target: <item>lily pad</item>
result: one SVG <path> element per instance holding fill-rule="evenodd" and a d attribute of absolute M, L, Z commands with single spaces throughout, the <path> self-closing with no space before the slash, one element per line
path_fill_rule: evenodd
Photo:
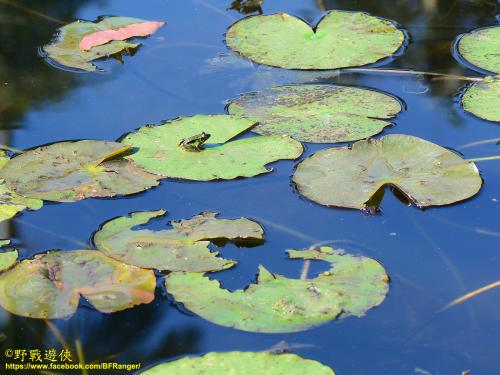
<path fill-rule="evenodd" d="M 392 118 L 402 110 L 401 102 L 392 96 L 378 91 L 360 88 L 334 85 L 290 85 L 275 87 L 258 92 L 247 93 L 230 102 L 227 109 L 230 114 L 241 116 L 259 123 L 252 131 L 265 135 L 287 134 L 300 141 L 322 143 L 330 143 L 354 141 L 374 135 L 380 132 L 387 126 L 392 124 L 386 120 Z"/>
<path fill-rule="evenodd" d="M 366 65 L 391 56 L 400 49 L 405 40 L 405 34 L 391 21 L 376 17 L 360 12 L 331 11 L 323 17 L 315 28 L 298 18 L 283 13 L 268 15 L 259 15 L 245 18 L 237 22 L 230 27 L 226 35 L 226 43 L 234 51 L 258 63 L 289 69 L 334 69 Z"/>
<path fill-rule="evenodd" d="M 153 271 L 147 270 L 124 264 L 107 257 L 100 252 L 92 250 L 79 250 L 77 251 L 53 251 L 24 260 L 8 271 L 0 274 L 0 305 L 13 314 L 34 318 L 48 319 L 65 318 L 69 317 L 76 311 L 81 295 L 98 310 L 105 313 L 120 311 L 137 305 L 151 302 L 154 298 L 154 293 L 156 281 Z"/>
<path fill-rule="evenodd" d="M 393 185 L 418 207 L 450 204 L 473 196 L 481 189 L 482 181 L 475 164 L 464 160 L 456 154 L 440 146 L 416 137 L 406 135 L 392 134 L 383 137 L 379 140 L 365 140 L 354 143 L 352 147 L 330 148 L 318 152 L 299 164 L 293 177 L 293 181 L 302 195 L 322 205 L 361 209 L 369 208 L 372 199 L 387 185 Z"/>
<path fill-rule="evenodd" d="M 217 219 L 215 213 L 209 212 L 204 212 L 190 219 L 171 223 L 173 229 L 154 231 L 145 229 L 133 230 L 135 226 L 146 224 L 149 220 L 166 214 L 164 210 L 159 211 L 141 212 L 132 213 L 129 217 L 119 217 L 105 223 L 99 231 L 94 234 L 93 241 L 97 248 L 106 255 L 126 263 L 146 268 L 152 268 L 164 271 L 176 271 L 199 272 L 217 271 L 232 267 L 237 262 L 218 257 L 218 253 L 210 251 L 208 247 L 212 240 L 218 240 L 239 242 L 244 241 L 263 241 L 263 230 L 259 224 L 246 218 L 234 219 Z"/>
<path fill-rule="evenodd" d="M 17 194 L 7 186 L 3 180 L 0 180 L 0 222 L 11 218 L 24 209 L 36 210 L 41 208 L 43 204 L 42 200 L 26 198 Z M 6 153 L 0 150 L 0 169 L 2 169 L 10 160 Z"/>
<path fill-rule="evenodd" d="M 294 354 L 276 354 L 265 352 L 212 352 L 199 357 L 186 357 L 158 365 L 148 369 L 141 374 L 146 375 L 164 375 L 168 374 L 185 375 L 217 375 L 224 374 L 239 375 L 262 374 L 264 368 L 266 374 L 279 375 L 303 375 L 307 374 L 316 375 L 335 375 L 335 372 L 330 368 L 316 361 L 302 358 Z"/>
<path fill-rule="evenodd" d="M 140 44 L 126 42 L 123 40 L 138 36 L 142 37 L 147 36 L 153 33 L 159 28 L 164 25 L 164 22 L 148 21 L 136 18 L 122 17 L 107 17 L 101 19 L 97 22 L 77 21 L 73 22 L 58 29 L 57 35 L 54 41 L 50 44 L 43 47 L 43 51 L 46 53 L 48 58 L 63 66 L 78 69 L 89 71 L 93 71 L 98 68 L 89 62 L 117 54 L 124 51 L 129 52 L 136 49 Z"/>
<path fill-rule="evenodd" d="M 18 251 L 16 250 L 9 250 L 11 251 L 0 252 L 0 272 L 6 270 L 10 268 L 16 263 L 18 256 Z M 0 240 L 0 247 L 10 244 L 11 240 Z"/>
<path fill-rule="evenodd" d="M 465 61 L 474 66 L 484 70 L 498 74 L 500 74 L 500 58 L 499 54 L 500 48 L 500 26 L 493 26 L 474 30 L 469 33 L 459 36 L 457 44 L 456 44 L 458 52 Z"/>
<path fill-rule="evenodd" d="M 313 279 L 299 280 L 272 274 L 261 265 L 256 284 L 251 284 L 248 288 L 231 292 L 221 287 L 218 281 L 209 279 L 198 273 L 186 273 L 174 272 L 165 277 L 165 286 L 176 302 L 182 303 L 188 309 L 213 323 L 246 331 L 275 333 L 302 331 L 325 323 L 333 319 L 350 315 L 361 316 L 369 309 L 379 305 L 384 299 L 388 291 L 388 277 L 383 267 L 373 259 L 346 254 L 342 251 L 323 246 L 320 250 L 288 250 L 289 257 L 293 259 L 312 259 L 326 261 L 332 263 L 332 268 Z"/>
<path fill-rule="evenodd" d="M 73 142 L 61 142 L 39 147 L 25 152 L 13 158 L 0 172 L 0 177 L 6 181 L 7 186 L 22 196 L 50 201 L 67 202 L 75 201 L 90 197 L 107 197 L 137 193 L 159 184 L 158 176 L 147 173 L 128 160 L 119 157 L 130 150 L 130 146 L 125 146 L 121 143 L 91 140 L 84 140 Z"/>
<path fill-rule="evenodd" d="M 122 142 L 127 145 L 138 147 L 138 151 L 127 157 L 149 172 L 167 177 L 201 181 L 206 181 L 218 179 L 233 179 L 239 177 L 249 177 L 273 171 L 266 168 L 266 164 L 283 159 L 296 159 L 302 154 L 303 148 L 300 143 L 288 136 L 267 136 L 246 138 L 228 142 L 233 138 L 254 126 L 254 122 L 234 116 L 222 115 L 198 115 L 190 117 L 179 118 L 157 126 L 147 125 L 125 136 Z"/>
<path fill-rule="evenodd" d="M 461 99 L 462 104 L 464 109 L 478 117 L 486 120 L 500 122 L 500 75 L 497 76 L 487 77 L 481 81 L 474 83 L 466 89 Z"/>

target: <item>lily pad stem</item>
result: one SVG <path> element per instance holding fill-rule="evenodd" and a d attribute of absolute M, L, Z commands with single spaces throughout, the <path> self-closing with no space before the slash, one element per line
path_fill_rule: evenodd
<path fill-rule="evenodd" d="M 500 155 L 496 155 L 498 156 L 483 157 L 477 158 L 466 159 L 467 161 L 472 162 L 486 161 L 493 160 L 498 160 L 500 159 Z"/>
<path fill-rule="evenodd" d="M 447 79 L 452 79 L 470 81 L 481 81 L 482 78 L 462 76 L 449 74 L 432 72 L 420 71 L 409 70 L 387 69 L 363 68 L 350 68 L 348 69 L 341 69 L 345 72 L 364 72 L 385 73 L 389 73 L 411 75 L 424 75 L 444 78 Z"/>

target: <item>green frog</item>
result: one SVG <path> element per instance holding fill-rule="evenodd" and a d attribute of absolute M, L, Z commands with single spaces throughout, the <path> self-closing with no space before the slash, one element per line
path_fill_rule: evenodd
<path fill-rule="evenodd" d="M 204 132 L 184 139 L 179 143 L 180 147 L 187 151 L 194 152 L 199 152 L 203 150 L 204 149 L 203 145 L 210 136 L 211 135 Z"/>

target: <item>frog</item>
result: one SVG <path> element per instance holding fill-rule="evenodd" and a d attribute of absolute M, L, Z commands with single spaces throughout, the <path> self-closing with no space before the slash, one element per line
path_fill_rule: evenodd
<path fill-rule="evenodd" d="M 183 139 L 179 144 L 180 147 L 187 151 L 194 152 L 198 152 L 203 151 L 204 147 L 203 145 L 210 136 L 210 134 L 203 132 L 202 133 Z"/>

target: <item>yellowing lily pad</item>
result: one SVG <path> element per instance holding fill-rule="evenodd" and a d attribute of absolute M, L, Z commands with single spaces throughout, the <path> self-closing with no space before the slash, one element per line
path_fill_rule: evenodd
<path fill-rule="evenodd" d="M 292 179 L 301 195 L 323 205 L 360 209 L 368 208 L 370 200 L 387 185 L 395 186 L 412 202 L 419 207 L 450 204 L 473 196 L 481 189 L 482 180 L 474 163 L 464 160 L 456 154 L 440 146 L 413 136 L 395 134 L 385 136 L 378 140 L 365 140 L 354 143 L 352 147 L 330 148 L 322 150 L 300 163 Z"/>
<path fill-rule="evenodd" d="M 0 222 L 11 218 L 24 209 L 36 210 L 41 208 L 43 204 L 42 200 L 27 198 L 17 194 L 7 186 L 6 187 L 5 181 L 0 179 Z M 10 161 L 9 157 L 2 151 L 0 151 L 0 171 Z"/>
<path fill-rule="evenodd" d="M 165 23 L 161 22 L 149 21 L 135 18 L 122 17 L 107 17 L 101 19 L 97 22 L 77 21 L 73 22 L 58 29 L 57 35 L 52 43 L 43 47 L 43 50 L 49 59 L 61 65 L 66 67 L 88 71 L 93 71 L 98 68 L 90 62 L 99 59 L 111 56 L 120 53 L 124 51 L 129 53 L 137 48 L 140 44 L 127 42 L 123 40 L 138 36 L 144 37 L 153 33 Z"/>
<path fill-rule="evenodd" d="M 302 331 L 325 323 L 333 319 L 350 315 L 361 316 L 369 309 L 379 305 L 384 299 L 388 291 L 388 277 L 383 267 L 373 259 L 346 254 L 342 251 L 323 246 L 320 250 L 287 251 L 291 259 L 310 259 L 326 261 L 332 263 L 332 268 L 313 279 L 299 280 L 272 274 L 260 265 L 257 284 L 251 284 L 248 288 L 231 292 L 221 287 L 219 282 L 208 278 L 199 273 L 187 273 L 175 272 L 168 275 L 164 280 L 168 292 L 188 309 L 213 323 L 246 331 L 275 333 Z"/>
<path fill-rule="evenodd" d="M 478 117 L 486 120 L 500 122 L 500 75 L 496 75 L 498 76 L 486 77 L 482 81 L 476 82 L 466 89 L 461 99 L 462 104 L 464 109 Z"/>
<path fill-rule="evenodd" d="M 291 85 L 275 87 L 258 92 L 247 93 L 230 102 L 227 109 L 230 114 L 242 116 L 259 124 L 251 130 L 257 133 L 267 135 L 287 134 L 300 141 L 322 143 L 330 143 L 354 141 L 374 135 L 380 132 L 387 126 L 392 124 L 386 120 L 392 118 L 402 110 L 401 102 L 392 96 L 378 91 L 360 88 L 334 85 Z"/>
<path fill-rule="evenodd" d="M 120 311 L 137 305 L 151 302 L 154 298 L 156 280 L 153 271 L 126 265 L 107 257 L 98 251 L 90 250 L 81 250 L 77 251 L 55 251 L 39 255 L 30 260 L 24 260 L 8 271 L 0 274 L 0 305 L 8 311 L 14 314 L 27 317 L 46 319 L 66 318 L 71 316 L 77 309 L 81 295 L 98 310 L 105 313 Z"/>
<path fill-rule="evenodd" d="M 119 156 L 130 150 L 130 146 L 125 146 L 121 143 L 90 140 L 84 140 L 75 142 L 61 142 L 36 148 L 25 152 L 13 158 L 0 172 L 0 178 L 4 179 L 8 187 L 23 196 L 45 200 L 63 202 L 69 202 L 91 197 L 108 197 L 136 193 L 157 185 L 159 181 L 157 176 L 147 173 L 128 160 Z"/>
<path fill-rule="evenodd" d="M 16 263 L 18 256 L 18 251 L 16 250 L 9 250 L 11 251 L 0 252 L 0 272 L 4 271 L 10 268 Z M 10 244 L 11 240 L 0 240 L 0 247 Z"/>
<path fill-rule="evenodd" d="M 300 143 L 288 136 L 267 136 L 246 138 L 233 141 L 229 141 L 253 126 L 255 122 L 234 116 L 222 115 L 198 115 L 190 117 L 179 118 L 157 126 L 147 125 L 125 136 L 122 142 L 127 145 L 133 146 L 138 148 L 137 152 L 127 157 L 149 172 L 167 177 L 201 181 L 220 179 L 233 179 L 239 177 L 250 177 L 272 171 L 264 166 L 269 163 L 283 159 L 296 159 L 302 154 L 303 148 Z"/>
<path fill-rule="evenodd" d="M 234 51 L 258 63 L 289 69 L 334 69 L 372 64 L 382 59 L 392 56 L 403 44 L 405 40 L 405 34 L 391 21 L 376 17 L 360 12 L 331 11 L 323 17 L 315 28 L 298 18 L 283 13 L 268 15 L 259 15 L 245 18 L 237 22 L 230 27 L 226 35 L 226 44 Z"/>
<path fill-rule="evenodd" d="M 499 54 L 500 48 L 500 26 L 493 26 L 474 30 L 459 37 L 456 44 L 458 52 L 465 61 L 474 66 L 484 70 L 498 74 L 500 74 L 500 58 Z"/>
<path fill-rule="evenodd" d="M 241 375 L 259 374 L 286 375 L 335 375 L 335 372 L 330 368 L 316 361 L 302 358 L 294 354 L 277 354 L 266 352 L 212 352 L 199 357 L 186 357 L 152 367 L 141 373 L 144 375 L 165 375 L 169 374 L 182 375 L 218 375 L 222 374 Z"/>
<path fill-rule="evenodd" d="M 136 212 L 127 217 L 120 217 L 107 222 L 102 227 L 94 236 L 93 240 L 96 247 L 106 255 L 126 263 L 146 268 L 152 268 L 164 271 L 176 271 L 201 272 L 216 271 L 232 267 L 237 262 L 218 257 L 218 253 L 210 251 L 208 247 L 211 240 L 218 240 L 239 242 L 244 241 L 263 241 L 263 230 L 259 224 L 246 218 L 234 219 L 217 219 L 215 213 L 209 212 L 202 213 L 190 219 L 171 223 L 173 229 L 154 231 L 145 229 L 133 230 L 134 226 L 145 224 L 151 219 L 164 215 L 164 210 L 146 212 Z"/>

